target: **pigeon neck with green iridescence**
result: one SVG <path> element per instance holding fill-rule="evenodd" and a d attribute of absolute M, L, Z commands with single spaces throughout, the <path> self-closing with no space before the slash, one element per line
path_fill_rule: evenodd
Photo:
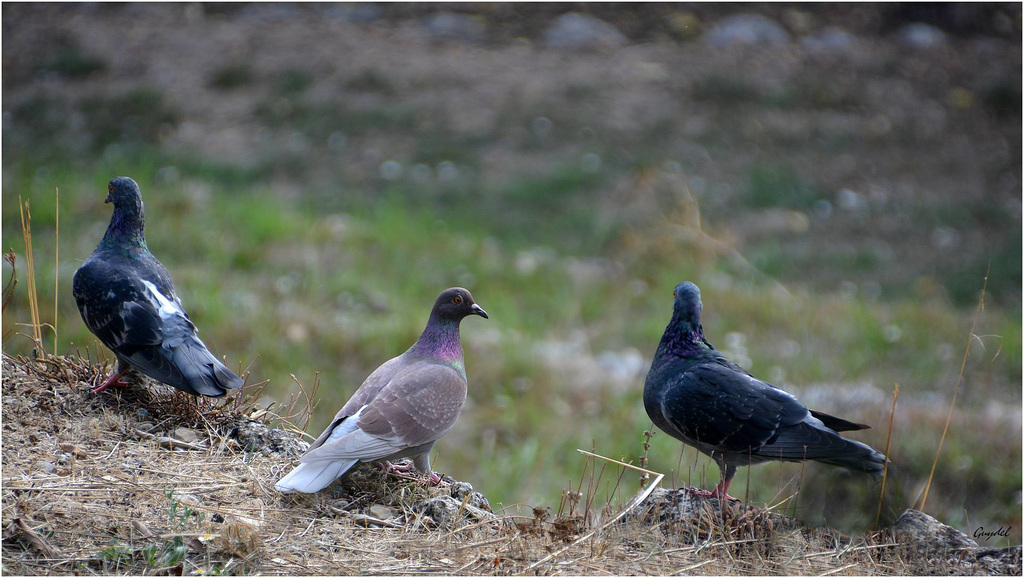
<path fill-rule="evenodd" d="M 463 364 L 463 351 L 461 346 L 460 329 L 460 321 L 451 319 L 439 318 L 432 315 L 420 337 L 410 350 L 414 354 L 452 364 L 461 368 Z"/>
<path fill-rule="evenodd" d="M 144 236 L 144 214 L 141 200 L 134 210 L 115 206 L 111 219 L 105 234 L 97 249 L 118 252 L 130 251 L 134 249 L 141 249 L 149 251 Z"/>

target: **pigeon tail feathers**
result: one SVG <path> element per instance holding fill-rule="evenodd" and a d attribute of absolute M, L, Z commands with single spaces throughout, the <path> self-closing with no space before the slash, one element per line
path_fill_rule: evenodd
<path fill-rule="evenodd" d="M 844 450 L 844 454 L 836 457 L 820 458 L 816 460 L 823 463 L 842 467 L 856 471 L 862 471 L 875 476 L 882 476 L 887 458 L 880 452 L 863 443 L 843 438 L 848 444 Z"/>
<path fill-rule="evenodd" d="M 203 343 L 197 339 L 189 339 L 172 350 L 171 363 L 179 368 L 187 386 L 197 393 L 207 396 L 217 397 L 222 396 L 230 389 L 236 389 L 242 385 L 243 380 L 232 372 L 213 356 Z"/>
<path fill-rule="evenodd" d="M 213 356 L 201 341 L 196 338 L 190 338 L 173 348 L 159 347 L 146 348 L 123 358 L 128 365 L 133 366 L 147 376 L 191 394 L 198 394 L 213 397 L 221 397 L 230 389 L 236 389 L 242 385 L 243 379 L 232 372 Z"/>
<path fill-rule="evenodd" d="M 302 463 L 275 484 L 275 489 L 283 493 L 315 493 L 325 488 L 351 468 L 358 461 L 353 459 L 329 462 Z"/>

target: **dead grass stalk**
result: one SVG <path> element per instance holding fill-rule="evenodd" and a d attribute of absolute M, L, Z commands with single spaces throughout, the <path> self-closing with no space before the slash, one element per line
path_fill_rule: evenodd
<path fill-rule="evenodd" d="M 928 478 L 921 496 L 920 502 L 916 509 L 924 511 L 926 502 L 943 446 L 957 401 L 959 390 L 962 384 L 967 361 L 973 341 L 978 338 L 976 331 L 980 316 L 984 309 L 985 297 L 990 271 L 986 271 L 971 329 L 969 333 L 953 395 L 943 430 L 930 471 Z"/>
<path fill-rule="evenodd" d="M 879 527 L 883 503 L 889 465 L 890 461 L 889 456 L 890 454 L 895 412 L 899 393 L 899 385 L 897 382 L 894 389 L 892 406 L 891 410 L 885 452 L 886 460 L 883 466 L 883 472 L 879 497 L 878 512 L 877 510 L 875 526 Z"/>

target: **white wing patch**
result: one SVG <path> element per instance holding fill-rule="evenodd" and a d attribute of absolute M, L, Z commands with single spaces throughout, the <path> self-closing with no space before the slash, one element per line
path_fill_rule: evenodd
<path fill-rule="evenodd" d="M 343 422 L 333 429 L 330 435 L 324 443 L 328 443 L 339 439 L 351 433 L 357 429 L 358 419 L 367 406 L 363 405 L 355 414 L 346 418 Z"/>
<path fill-rule="evenodd" d="M 372 461 L 382 459 L 408 447 L 403 442 L 372 436 L 359 429 L 357 425 L 359 417 L 367 406 L 363 406 L 354 414 L 346 419 L 334 429 L 322 445 L 310 451 L 302 457 L 301 462 L 306 463 L 318 463 L 349 460 L 366 461 Z"/>
<path fill-rule="evenodd" d="M 159 292 L 155 285 L 146 280 L 141 280 L 149 291 L 153 300 L 159 304 L 159 317 L 164 320 L 175 317 L 186 317 L 184 311 L 176 304 L 172 302 Z"/>

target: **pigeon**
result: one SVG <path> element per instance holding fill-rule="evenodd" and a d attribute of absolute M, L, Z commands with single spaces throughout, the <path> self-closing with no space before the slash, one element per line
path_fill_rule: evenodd
<path fill-rule="evenodd" d="M 144 213 L 139 186 L 132 178 L 116 177 L 109 182 L 106 203 L 114 203 L 113 213 L 105 234 L 97 247 L 75 274 L 73 281 L 73 293 L 82 318 L 88 328 L 118 358 L 118 369 L 102 384 L 91 390 L 94 395 L 113 385 L 125 385 L 119 378 L 133 367 L 149 377 L 190 394 L 218 397 L 242 385 L 243 380 L 220 362 L 198 337 L 196 328 L 183 308 L 167 270 L 149 251 L 144 236 Z"/>
<path fill-rule="evenodd" d="M 453 427 L 466 401 L 467 382 L 459 329 L 461 320 L 470 315 L 488 316 L 465 288 L 455 287 L 444 290 L 435 301 L 425 328 L 415 344 L 402 354 L 384 363 L 371 373 L 302 457 L 299 465 L 276 484 L 274 488 L 283 493 L 314 493 L 326 487 L 349 470 L 357 462 L 381 462 L 386 469 L 409 470 L 409 466 L 392 466 L 389 461 L 412 457 L 412 467 L 428 476 L 433 485 L 441 483 L 441 478 L 430 470 L 429 453 L 434 443 Z"/>
<path fill-rule="evenodd" d="M 738 467 L 775 460 L 792 461 L 812 460 L 881 476 L 887 457 L 866 444 L 841 437 L 838 432 L 866 429 L 870 426 L 854 423 L 817 411 L 809 410 L 792 395 L 755 377 L 727 359 L 706 340 L 701 323 L 702 305 L 699 288 L 693 283 L 683 282 L 674 289 L 674 312 L 657 349 L 645 382 L 643 401 L 648 415 L 659 428 L 710 457 L 721 467 L 721 481 L 713 491 L 690 490 L 701 496 L 737 500 L 726 493 Z"/>

